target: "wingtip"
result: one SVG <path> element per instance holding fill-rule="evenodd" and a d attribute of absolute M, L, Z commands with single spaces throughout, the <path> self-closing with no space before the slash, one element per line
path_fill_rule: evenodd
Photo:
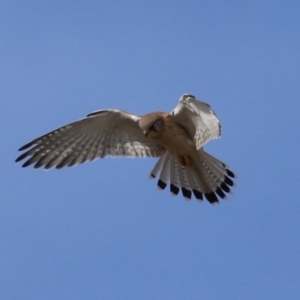
<path fill-rule="evenodd" d="M 22 164 L 22 168 L 25 168 L 31 165 L 32 164 L 28 161 L 26 161 L 26 162 Z"/>
<path fill-rule="evenodd" d="M 22 154 L 14 160 L 16 161 L 14 162 L 19 162 L 28 156 L 26 155 L 28 154 L 24 153 Z"/>
<path fill-rule="evenodd" d="M 29 148 L 33 145 L 34 145 L 34 141 L 32 141 L 28 143 L 19 148 L 18 151 L 23 151 Z"/>
<path fill-rule="evenodd" d="M 237 178 L 237 175 L 230 170 L 229 171 L 228 166 L 226 172 L 229 177 L 233 178 Z"/>
<path fill-rule="evenodd" d="M 21 147 L 17 150 L 19 151 L 22 151 L 27 149 L 28 148 L 27 145 L 25 145 Z"/>

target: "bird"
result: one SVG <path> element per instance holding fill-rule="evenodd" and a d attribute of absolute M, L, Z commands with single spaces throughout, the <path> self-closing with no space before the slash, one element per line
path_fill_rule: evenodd
<path fill-rule="evenodd" d="M 158 159 L 149 177 L 158 179 L 157 184 L 158 188 L 164 190 L 169 184 L 170 192 L 174 195 L 178 195 L 180 191 L 185 199 L 190 200 L 193 196 L 200 201 L 207 200 L 212 204 L 219 203 L 219 199 L 226 199 L 227 194 L 231 194 L 231 188 L 236 185 L 233 179 L 237 177 L 226 164 L 204 151 L 204 145 L 211 140 L 221 137 L 221 126 L 216 114 L 207 103 L 197 100 L 195 96 L 189 94 L 185 94 L 180 97 L 178 104 L 170 113 L 162 112 L 152 112 L 141 116 L 117 109 L 107 109 L 95 111 L 89 114 L 84 118 L 61 127 L 37 138 L 21 147 L 18 151 L 25 151 L 17 158 L 16 162 L 26 160 L 21 167 L 27 167 L 31 165 L 37 168 L 49 169 L 53 167 L 60 169 L 66 166 L 70 167 L 79 164 L 108 156 L 115 157 L 154 157 Z"/>

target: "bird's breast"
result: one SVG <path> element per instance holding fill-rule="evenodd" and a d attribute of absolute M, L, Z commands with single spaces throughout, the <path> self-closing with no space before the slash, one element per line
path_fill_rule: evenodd
<path fill-rule="evenodd" d="M 167 150 L 173 154 L 177 156 L 184 156 L 193 152 L 196 148 L 194 143 L 188 135 L 188 134 L 184 127 L 183 127 L 172 118 L 172 116 L 170 116 L 165 119 L 165 125 L 163 129 L 160 133 L 155 139 Z"/>

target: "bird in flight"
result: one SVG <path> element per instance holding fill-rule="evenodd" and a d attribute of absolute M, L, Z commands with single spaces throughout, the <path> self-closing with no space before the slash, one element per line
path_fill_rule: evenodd
<path fill-rule="evenodd" d="M 180 99 L 178 104 L 171 113 L 159 112 L 150 113 L 140 116 L 120 110 L 113 109 L 101 110 L 90 113 L 87 117 L 64 126 L 35 139 L 23 146 L 18 151 L 26 151 L 17 158 L 16 162 L 26 159 L 22 166 L 26 167 L 33 164 L 35 169 L 41 167 L 48 169 L 55 167 L 59 169 L 66 166 L 70 167 L 85 162 L 108 156 L 116 157 L 120 156 L 133 157 L 155 157 L 159 158 L 150 174 L 150 178 L 158 178 L 158 188 L 165 189 L 168 183 L 172 194 L 177 195 L 180 190 L 186 199 L 191 199 L 192 195 L 197 199 L 202 201 L 204 197 L 211 203 L 217 203 L 219 198 L 225 199 L 227 193 L 231 193 L 231 188 L 234 184 L 233 179 L 235 175 L 226 164 L 204 151 L 203 146 L 210 140 L 220 137 L 221 133 L 220 123 L 214 112 L 209 105 L 196 99 L 193 95 L 184 94 Z"/>

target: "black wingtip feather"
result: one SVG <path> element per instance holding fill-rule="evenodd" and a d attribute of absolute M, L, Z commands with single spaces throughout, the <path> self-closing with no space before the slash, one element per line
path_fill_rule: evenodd
<path fill-rule="evenodd" d="M 234 185 L 234 182 L 228 177 L 226 175 L 224 181 L 227 185 L 232 186 Z"/>
<path fill-rule="evenodd" d="M 231 178 L 235 178 L 236 177 L 234 173 L 231 171 L 227 169 L 227 175 L 231 177 Z"/>
<path fill-rule="evenodd" d="M 166 183 L 159 179 L 158 182 L 158 184 L 157 184 L 159 188 L 163 190 L 164 189 L 166 188 L 167 184 Z"/>
<path fill-rule="evenodd" d="M 33 167 L 35 168 L 33 169 L 37 169 L 42 167 L 44 165 L 36 163 Z"/>
<path fill-rule="evenodd" d="M 175 195 L 178 195 L 179 191 L 179 188 L 176 186 L 172 184 L 170 184 L 170 192 Z"/>
<path fill-rule="evenodd" d="M 21 156 L 20 156 L 16 159 L 15 160 L 16 163 L 22 160 Z"/>
<path fill-rule="evenodd" d="M 16 162 L 18 162 L 22 160 L 28 156 L 28 154 L 26 153 L 24 153 L 18 157 L 15 161 Z"/>
<path fill-rule="evenodd" d="M 217 187 L 216 191 L 215 191 L 220 198 L 224 199 L 226 196 L 224 192 L 218 187 Z"/>
<path fill-rule="evenodd" d="M 24 168 L 29 166 L 33 164 L 33 163 L 30 159 L 28 160 L 24 163 L 23 163 L 22 167 Z"/>
<path fill-rule="evenodd" d="M 54 167 L 58 170 L 59 170 L 66 166 L 67 165 L 67 161 L 65 160 L 63 160 L 63 161 L 59 163 L 59 164 Z"/>
<path fill-rule="evenodd" d="M 222 182 L 220 186 L 222 190 L 226 192 L 226 193 L 230 193 L 230 188 L 224 183 L 226 182 Z"/>
<path fill-rule="evenodd" d="M 22 151 L 27 149 L 34 145 L 34 144 L 33 140 L 32 142 L 30 142 L 24 145 L 20 148 L 19 147 L 18 151 Z"/>

